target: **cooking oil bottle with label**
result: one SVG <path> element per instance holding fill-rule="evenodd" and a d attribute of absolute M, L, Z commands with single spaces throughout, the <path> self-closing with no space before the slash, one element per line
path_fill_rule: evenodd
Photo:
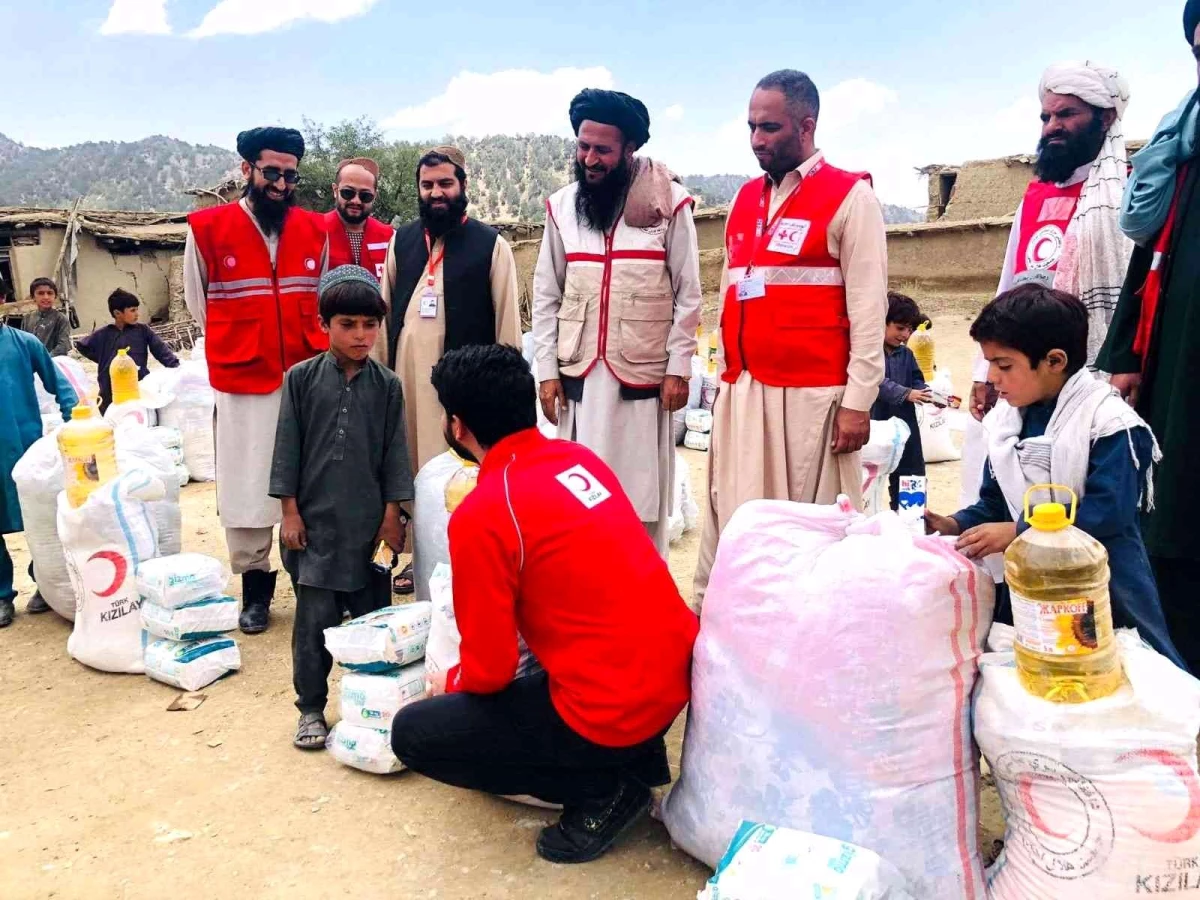
<path fill-rule="evenodd" d="M 1114 693 L 1123 683 L 1121 660 L 1113 629 L 1110 602 L 1108 553 L 1100 542 L 1074 526 L 1078 498 L 1067 488 L 1055 485 L 1039 485 L 1030 489 L 1025 496 L 1025 521 L 1031 526 L 1010 545 L 1005 554 L 1005 579 L 1010 592 L 1016 633 L 1014 647 L 1020 682 L 1031 694 L 1053 702 L 1072 703 L 1088 702 Z M 1058 502 L 1039 503 L 1030 513 L 1030 497 L 1035 493 L 1061 491 L 1071 496 L 1071 509 Z"/>
<path fill-rule="evenodd" d="M 933 336 L 928 330 L 927 323 L 922 322 L 908 340 L 908 345 L 915 357 L 927 384 L 933 381 L 935 373 L 935 345 Z"/>
<path fill-rule="evenodd" d="M 69 504 L 74 508 L 81 506 L 94 491 L 118 475 L 113 428 L 109 423 L 99 417 L 93 407 L 84 402 L 75 406 L 70 420 L 59 429 L 57 439 L 64 467 L 64 486 Z"/>
<path fill-rule="evenodd" d="M 463 459 L 451 450 L 452 454 L 461 466 L 451 476 L 446 485 L 444 492 L 445 507 L 448 513 L 453 513 L 472 490 L 476 487 L 479 471 L 477 463 Z"/>
<path fill-rule="evenodd" d="M 129 357 L 127 348 L 120 348 L 109 367 L 109 373 L 112 392 L 112 404 L 119 404 L 140 399 L 140 390 L 138 376 L 138 367 L 135 361 Z"/>

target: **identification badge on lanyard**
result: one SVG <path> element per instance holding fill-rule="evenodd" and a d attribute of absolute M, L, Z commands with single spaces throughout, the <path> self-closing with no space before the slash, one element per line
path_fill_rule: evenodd
<path fill-rule="evenodd" d="M 764 277 L 760 274 L 747 273 L 747 275 L 738 281 L 736 287 L 738 301 L 746 301 L 764 297 L 766 293 Z"/>
<path fill-rule="evenodd" d="M 432 286 L 426 286 L 422 292 L 420 298 L 419 314 L 421 318 L 436 318 L 438 309 L 438 300 L 437 295 Z"/>
<path fill-rule="evenodd" d="M 782 218 L 775 228 L 767 248 L 769 252 L 774 252 L 794 256 L 799 254 L 805 239 L 811 227 L 811 222 L 807 220 L 791 218 Z"/>

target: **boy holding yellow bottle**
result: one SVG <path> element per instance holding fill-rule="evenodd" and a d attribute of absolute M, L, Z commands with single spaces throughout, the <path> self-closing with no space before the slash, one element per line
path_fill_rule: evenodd
<path fill-rule="evenodd" d="M 80 354 L 98 365 L 99 409 L 102 415 L 112 402 L 112 388 L 109 367 L 122 348 L 138 366 L 138 380 L 143 379 L 148 373 L 148 360 L 150 353 L 166 368 L 176 368 L 180 363 L 172 350 L 146 325 L 139 323 L 139 300 L 134 294 L 119 288 L 110 293 L 107 304 L 114 323 L 97 329 L 90 335 L 75 342 Z"/>

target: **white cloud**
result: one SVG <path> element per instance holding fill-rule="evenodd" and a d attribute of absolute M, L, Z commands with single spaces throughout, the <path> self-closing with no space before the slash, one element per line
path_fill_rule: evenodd
<path fill-rule="evenodd" d="M 841 82 L 821 94 L 821 107 L 819 119 L 819 133 L 829 134 L 840 131 L 854 124 L 865 116 L 877 115 L 897 102 L 899 95 L 893 90 L 861 77 Z"/>
<path fill-rule="evenodd" d="M 166 12 L 166 0 L 113 0 L 107 17 L 100 29 L 101 35 L 134 34 L 171 34 Z"/>
<path fill-rule="evenodd" d="M 670 121 L 679 121 L 683 119 L 685 111 L 683 106 L 680 104 L 674 104 L 666 109 L 664 112 L 664 118 Z"/>
<path fill-rule="evenodd" d="M 207 13 L 198 27 L 188 34 L 192 37 L 201 38 L 224 34 L 248 35 L 270 32 L 303 20 L 313 20 L 328 24 L 364 14 L 376 4 L 379 0 L 278 0 L 273 4 L 264 4 L 259 0 L 221 0 Z"/>
<path fill-rule="evenodd" d="M 453 77 L 443 92 L 422 104 L 403 108 L 383 121 L 383 128 L 396 131 L 418 132 L 423 136 L 451 133 L 473 136 L 528 133 L 571 134 L 567 113 L 570 99 L 584 87 L 611 89 L 614 83 L 613 74 L 605 67 L 580 68 L 568 67 L 545 72 L 529 69 L 509 69 L 486 74 L 464 71 Z"/>

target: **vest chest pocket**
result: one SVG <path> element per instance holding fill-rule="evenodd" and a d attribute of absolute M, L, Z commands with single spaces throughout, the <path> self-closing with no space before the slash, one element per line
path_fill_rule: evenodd
<path fill-rule="evenodd" d="M 620 355 L 631 364 L 653 364 L 665 362 L 669 357 L 667 344 L 674 315 L 674 305 L 672 296 L 659 294 L 633 294 L 626 299 L 622 307 L 619 327 Z"/>
<path fill-rule="evenodd" d="M 579 362 L 583 355 L 583 339 L 586 320 L 587 304 L 585 298 L 577 294 L 565 294 L 557 314 L 558 326 L 557 353 L 560 364 L 567 365 Z"/>
<path fill-rule="evenodd" d="M 260 343 L 261 324 L 259 314 L 235 301 L 215 301 L 209 303 L 205 330 L 206 336 L 206 354 L 209 361 L 221 365 L 242 365 L 254 362 L 263 350 Z"/>

